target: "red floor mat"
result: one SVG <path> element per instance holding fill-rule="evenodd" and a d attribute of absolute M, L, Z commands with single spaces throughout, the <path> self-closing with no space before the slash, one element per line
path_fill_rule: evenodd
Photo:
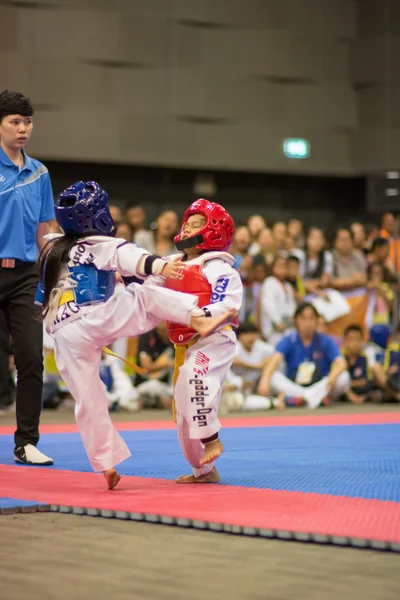
<path fill-rule="evenodd" d="M 168 480 L 133 477 L 124 477 L 118 489 L 110 492 L 105 489 L 105 482 L 102 475 L 18 466 L 0 466 L 1 495 L 27 499 L 51 505 L 53 510 L 159 522 L 272 537 L 277 537 L 382 548 L 389 548 L 400 551 L 400 503 L 306 493 L 235 487 L 226 485 L 194 486 L 178 485 Z"/>
<path fill-rule="evenodd" d="M 344 414 L 323 415 L 319 414 L 290 416 L 292 415 L 256 417 L 233 417 L 221 419 L 222 427 L 230 428 L 253 427 L 316 426 L 353 425 L 378 424 L 386 424 L 400 423 L 400 412 L 395 412 L 391 413 L 376 413 Z M 176 428 L 174 423 L 170 420 L 163 421 L 147 421 L 115 422 L 116 429 L 120 431 L 173 430 Z M 40 426 L 40 433 L 73 433 L 78 431 L 75 423 L 70 424 L 45 424 Z M 14 433 L 16 427 L 11 425 L 3 426 L 0 425 L 0 435 L 9 435 Z"/>

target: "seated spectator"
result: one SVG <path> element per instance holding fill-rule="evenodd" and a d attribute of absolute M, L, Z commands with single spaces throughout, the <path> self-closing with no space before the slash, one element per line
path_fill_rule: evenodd
<path fill-rule="evenodd" d="M 111 214 L 112 218 L 115 223 L 115 224 L 119 224 L 122 220 L 122 213 L 121 208 L 117 205 L 113 204 L 109 204 L 109 210 Z M 133 240 L 128 240 L 131 241 Z"/>
<path fill-rule="evenodd" d="M 386 350 L 384 359 L 385 389 L 389 399 L 400 401 L 400 329 L 398 329 L 390 335 L 387 349 Z"/>
<path fill-rule="evenodd" d="M 395 240 L 396 228 L 396 219 L 393 213 L 388 212 L 383 215 L 382 220 L 382 225 L 380 233 L 381 237 L 388 239 L 389 243 L 389 253 L 391 263 L 394 267 L 396 259 L 396 253 L 397 255 L 397 272 L 400 272 L 400 239 Z M 397 237 L 399 233 L 397 230 Z"/>
<path fill-rule="evenodd" d="M 120 220 L 117 225 L 116 234 L 116 238 L 121 238 L 127 241 L 128 242 L 132 242 L 134 235 L 133 230 L 129 222 L 128 221 Z"/>
<path fill-rule="evenodd" d="M 328 287 L 333 273 L 333 261 L 332 254 L 325 249 L 326 243 L 325 236 L 320 228 L 314 227 L 309 230 L 306 242 L 306 248 L 301 258 L 300 269 L 300 273 L 303 278 L 306 292 L 317 295 L 323 295 L 323 290 Z"/>
<path fill-rule="evenodd" d="M 287 272 L 286 281 L 292 286 L 294 298 L 297 304 L 299 304 L 303 301 L 305 294 L 305 288 L 303 280 L 300 274 L 300 259 L 296 256 L 290 255 L 287 260 Z"/>
<path fill-rule="evenodd" d="M 138 400 L 138 394 L 131 381 L 128 375 L 124 370 L 121 361 L 117 358 L 103 353 L 100 365 L 100 377 L 104 385 L 109 403 L 109 409 L 113 411 L 121 409 L 131 412 L 137 411 L 140 407 Z"/>
<path fill-rule="evenodd" d="M 386 282 L 394 282 L 396 279 L 394 271 L 394 267 L 390 259 L 389 254 L 389 242 L 386 238 L 378 237 L 372 242 L 371 249 L 370 253 L 368 255 L 367 260 L 369 264 L 376 263 L 381 264 L 384 269 L 385 273 L 385 278 Z"/>
<path fill-rule="evenodd" d="M 350 386 L 350 379 L 347 369 L 347 364 L 341 353 L 337 343 L 327 335 L 317 332 L 318 320 L 318 313 L 312 304 L 304 303 L 298 307 L 294 316 L 296 331 L 287 335 L 277 344 L 275 352 L 264 369 L 258 388 L 258 394 L 269 397 L 271 393 L 275 396 L 282 392 L 285 396 L 285 403 L 298 405 L 305 404 L 310 408 L 317 408 L 328 396 L 335 399 L 346 393 Z M 285 374 L 276 370 L 285 360 Z"/>
<path fill-rule="evenodd" d="M 359 222 L 353 222 L 350 227 L 351 232 L 353 237 L 353 245 L 355 250 L 358 250 L 364 254 L 366 254 L 369 249 L 369 246 L 367 240 L 367 236 L 365 228 L 363 224 Z"/>
<path fill-rule="evenodd" d="M 243 381 L 243 389 L 248 393 L 254 393 L 257 387 L 258 383 L 270 357 L 274 352 L 273 346 L 260 339 L 259 333 L 256 326 L 251 323 L 244 323 L 238 328 L 237 333 L 238 341 L 236 349 L 236 355 L 233 361 L 232 370 L 235 374 L 241 377 Z"/>
<path fill-rule="evenodd" d="M 366 282 L 366 262 L 364 256 L 359 250 L 355 250 L 353 244 L 352 234 L 350 230 L 345 228 L 341 228 L 337 230 L 333 251 L 334 271 L 335 275 L 331 283 L 332 287 L 340 291 L 346 291 L 358 288 L 364 286 Z"/>
<path fill-rule="evenodd" d="M 266 229 L 266 223 L 264 218 L 260 215 L 253 215 L 248 218 L 247 225 L 250 232 L 252 242 L 249 251 L 250 254 L 258 253 L 259 250 L 258 241 L 259 236 L 262 230 Z"/>
<path fill-rule="evenodd" d="M 139 246 L 151 252 L 149 248 L 151 246 L 153 238 L 153 233 L 149 230 L 145 229 L 144 225 L 146 216 L 143 208 L 139 205 L 129 205 L 125 211 L 125 220 L 131 225 L 133 232 L 133 239 L 131 240 Z"/>
<path fill-rule="evenodd" d="M 381 263 L 373 263 L 368 266 L 368 279 L 367 288 L 371 294 L 374 294 L 374 301 L 372 321 L 374 325 L 378 324 L 389 325 L 394 297 L 394 292 L 392 286 L 385 281 L 385 269 Z"/>
<path fill-rule="evenodd" d="M 305 245 L 305 239 L 303 229 L 303 224 L 301 220 L 296 218 L 289 219 L 287 230 L 287 234 L 293 239 L 294 243 L 294 247 L 299 249 L 303 249 Z"/>
<path fill-rule="evenodd" d="M 272 266 L 272 275 L 265 280 L 263 284 L 259 295 L 261 322 L 261 329 L 264 339 L 274 345 L 282 338 L 285 331 L 292 326 L 292 318 L 294 314 L 296 306 L 292 286 L 286 281 L 287 275 L 287 259 L 283 257 L 277 257 Z"/>
<path fill-rule="evenodd" d="M 176 254 L 177 252 L 174 242 L 174 238 L 177 234 L 179 225 L 178 220 L 178 216 L 176 212 L 172 210 L 164 210 L 158 217 L 156 221 L 156 228 L 152 233 L 152 237 L 151 241 L 145 249 L 154 254 L 160 256 L 168 256 L 172 254 Z"/>
<path fill-rule="evenodd" d="M 225 379 L 222 392 L 218 413 L 219 418 L 231 412 L 242 410 L 244 405 L 245 399 L 243 388 L 243 381 L 241 377 L 237 375 L 230 369 Z"/>
<path fill-rule="evenodd" d="M 344 396 L 347 400 L 354 404 L 362 404 L 368 400 L 375 401 L 381 401 L 383 396 L 382 391 L 378 389 L 377 384 L 385 383 L 382 377 L 382 368 L 377 362 L 371 362 L 364 350 L 365 335 L 362 327 L 355 325 L 349 325 L 344 332 L 344 339 L 342 351 L 347 363 L 347 367 L 351 380 L 351 387 Z"/>
<path fill-rule="evenodd" d="M 286 247 L 287 227 L 284 222 L 279 221 L 274 224 L 272 228 L 272 235 L 276 245 L 276 249 L 278 253 L 286 253 Z"/>
<path fill-rule="evenodd" d="M 252 264 L 248 276 L 248 280 L 247 284 L 244 288 L 243 300 L 241 309 L 239 313 L 240 317 L 240 322 L 250 321 L 257 324 L 260 320 L 259 311 L 260 302 L 259 301 L 259 296 L 263 283 L 267 277 L 269 271 L 263 256 L 258 255 L 253 257 L 252 258 Z"/>
<path fill-rule="evenodd" d="M 277 255 L 276 243 L 269 228 L 265 228 L 260 234 L 258 240 L 258 251 L 254 253 L 257 256 L 262 256 L 268 266 L 272 265 Z"/>
<path fill-rule="evenodd" d="M 321 315 L 319 315 L 317 323 L 317 332 L 327 334 L 328 332 L 328 325 L 326 319 Z"/>
<path fill-rule="evenodd" d="M 172 378 L 174 366 L 174 350 L 169 338 L 165 321 L 157 325 L 155 329 L 139 337 L 138 354 L 137 363 L 149 373 L 145 375 L 137 375 L 135 381 L 140 403 L 143 408 L 170 408 L 172 404 L 173 393 Z"/>
<path fill-rule="evenodd" d="M 243 281 L 246 281 L 248 277 L 248 273 L 251 267 L 252 261 L 249 251 L 251 244 L 251 235 L 248 227 L 242 225 L 237 228 L 234 237 L 231 252 L 235 259 L 235 267 L 240 274 Z"/>

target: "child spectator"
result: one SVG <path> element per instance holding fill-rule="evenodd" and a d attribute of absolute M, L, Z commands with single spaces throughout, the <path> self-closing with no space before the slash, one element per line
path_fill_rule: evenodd
<path fill-rule="evenodd" d="M 373 324 L 388 325 L 390 324 L 390 318 L 393 300 L 394 298 L 394 292 L 391 285 L 385 281 L 385 268 L 380 262 L 376 262 L 369 265 L 368 270 L 368 280 L 367 287 L 370 293 L 374 295 L 373 300 L 374 304 L 373 309 Z"/>
<path fill-rule="evenodd" d="M 303 301 L 305 294 L 305 288 L 303 280 L 300 274 L 300 259 L 296 256 L 290 255 L 287 260 L 287 273 L 286 280 L 292 287 L 295 300 L 298 305 Z"/>
<path fill-rule="evenodd" d="M 377 388 L 375 383 L 382 382 L 381 369 L 377 363 L 371 363 L 367 356 L 363 351 L 365 336 L 362 327 L 355 325 L 349 325 L 345 331 L 342 352 L 346 360 L 351 380 L 351 384 L 350 388 L 344 396 L 348 400 L 354 404 L 362 404 L 368 400 L 373 400 L 378 401 L 382 399 L 382 395 Z"/>

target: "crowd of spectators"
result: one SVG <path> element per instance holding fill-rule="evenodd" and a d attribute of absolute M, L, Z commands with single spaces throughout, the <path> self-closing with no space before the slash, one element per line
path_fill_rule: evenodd
<path fill-rule="evenodd" d="M 326 232 L 314 225 L 306 229 L 299 218 L 270 223 L 261 215 L 252 215 L 247 222 L 238 224 L 231 250 L 244 285 L 244 297 L 239 319 L 237 356 L 226 381 L 221 407 L 221 413 L 237 410 L 258 410 L 305 405 L 311 407 L 343 401 L 359 404 L 368 401 L 400 400 L 400 336 L 397 330 L 400 248 L 396 233 L 396 217 L 391 213 L 384 213 L 379 227 L 357 221 L 337 227 L 334 232 Z M 161 323 L 156 329 L 138 340 L 117 340 L 112 349 L 148 370 L 147 376 L 136 376 L 117 358 L 103 355 L 101 375 L 109 396 L 110 410 L 124 409 L 132 411 L 150 407 L 170 408 L 172 399 L 173 350 L 166 334 L 165 324 Z M 140 205 L 128 206 L 124 212 L 115 204 L 109 208 L 117 225 L 117 236 L 136 243 L 151 252 L 163 256 L 176 253 L 173 239 L 179 228 L 179 217 L 173 210 L 164 210 L 150 228 L 146 228 L 146 213 Z M 45 337 L 46 392 L 44 406 L 55 407 L 69 394 L 57 378 L 50 339 Z"/>

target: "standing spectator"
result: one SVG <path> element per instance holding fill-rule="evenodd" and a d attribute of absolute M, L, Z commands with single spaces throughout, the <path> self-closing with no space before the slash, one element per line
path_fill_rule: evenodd
<path fill-rule="evenodd" d="M 4 91 L 0 96 L 0 187 L 1 207 L 0 230 L 0 308 L 4 311 L 9 331 L 13 340 L 15 361 L 17 373 L 16 408 L 17 429 L 15 433 L 15 443 L 14 458 L 16 462 L 39 465 L 52 464 L 53 460 L 43 454 L 36 448 L 39 438 L 39 423 L 42 404 L 43 380 L 42 325 L 35 312 L 34 300 L 38 283 L 37 254 L 45 244 L 44 235 L 50 232 L 49 222 L 54 219 L 54 202 L 49 174 L 45 166 L 25 153 L 24 148 L 31 137 L 34 111 L 29 99 L 17 92 Z"/>
<path fill-rule="evenodd" d="M 333 278 L 332 285 L 336 290 L 351 290 L 366 284 L 366 262 L 362 253 L 358 250 L 354 249 L 351 231 L 346 228 L 341 228 L 337 230 L 333 253 L 335 278 Z"/>
<path fill-rule="evenodd" d="M 272 276 L 267 278 L 263 284 L 259 297 L 261 311 L 261 329 L 264 339 L 273 345 L 277 344 L 282 337 L 287 329 L 292 326 L 292 319 L 296 306 L 292 286 L 286 281 L 287 275 L 287 259 L 283 257 L 277 257 L 272 266 Z"/>
<path fill-rule="evenodd" d="M 293 240 L 295 245 L 294 247 L 299 249 L 303 249 L 305 245 L 305 239 L 303 229 L 303 224 L 301 220 L 296 218 L 293 218 L 288 221 L 287 233 Z"/>

